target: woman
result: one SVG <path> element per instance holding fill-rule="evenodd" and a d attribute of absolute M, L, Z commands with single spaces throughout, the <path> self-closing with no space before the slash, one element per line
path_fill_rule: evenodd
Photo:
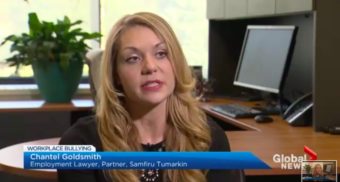
<path fill-rule="evenodd" d="M 192 94 L 195 82 L 178 41 L 173 31 L 167 22 L 157 15 L 150 13 L 138 13 L 126 16 L 119 20 L 112 29 L 108 37 L 101 68 L 101 87 L 98 92 L 95 117 L 90 117 L 80 120 L 65 133 L 61 140 L 60 144 L 92 144 L 100 151 L 225 151 L 230 149 L 224 132 L 213 122 L 208 121 L 204 113 L 200 110 L 197 102 Z M 207 171 L 199 170 L 158 170 L 122 170 L 90 171 L 58 171 L 59 181 L 66 181 L 82 180 L 87 181 L 120 181 L 124 182 L 147 181 L 170 181 L 174 182 L 209 181 L 225 181 L 232 176 L 230 171 L 216 170 Z"/>
<path fill-rule="evenodd" d="M 312 173 L 313 177 L 324 177 L 322 165 L 321 167 L 321 164 L 317 164 L 314 166 L 313 175 Z"/>

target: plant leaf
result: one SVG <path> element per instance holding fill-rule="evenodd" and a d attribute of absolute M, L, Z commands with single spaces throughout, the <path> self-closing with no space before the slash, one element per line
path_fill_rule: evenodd
<path fill-rule="evenodd" d="M 78 21 L 72 23 L 71 26 L 78 25 L 76 24 L 81 24 L 83 21 L 82 20 L 78 20 Z"/>
<path fill-rule="evenodd" d="M 29 23 L 29 29 L 30 35 L 34 35 L 38 33 L 41 29 L 41 24 L 38 17 L 36 13 L 29 13 L 29 20 L 28 25 Z"/>
<path fill-rule="evenodd" d="M 44 65 L 50 64 L 50 62 L 57 62 L 63 70 L 68 69 L 70 61 L 83 61 L 86 53 L 90 47 L 85 42 L 89 39 L 96 39 L 102 36 L 99 32 L 91 33 L 82 30 L 82 28 L 77 28 L 76 25 L 81 24 L 81 20 L 73 22 L 66 16 L 62 19 L 55 22 L 44 21 L 40 21 L 36 13 L 30 13 L 28 22 L 29 26 L 29 33 L 23 33 L 19 35 L 11 35 L 5 38 L 5 40 L 1 42 L 1 46 L 7 42 L 11 42 L 12 57 L 7 58 L 6 61 L 12 66 L 16 66 L 17 70 L 22 65 L 29 65 L 35 62 Z"/>
<path fill-rule="evenodd" d="M 66 24 L 71 24 L 71 22 L 69 18 L 67 17 L 69 16 L 65 16 L 64 19 L 63 23 Z"/>

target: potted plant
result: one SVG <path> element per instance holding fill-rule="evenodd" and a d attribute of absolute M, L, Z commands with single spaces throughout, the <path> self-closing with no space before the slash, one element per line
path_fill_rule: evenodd
<path fill-rule="evenodd" d="M 55 24 L 54 22 L 40 21 L 36 13 L 30 13 L 28 22 L 29 28 L 29 33 L 23 33 L 20 35 L 11 35 L 5 38 L 5 40 L 0 44 L 2 45 L 8 42 L 12 42 L 11 48 L 12 56 L 6 59 L 10 66 L 16 66 L 16 72 L 21 65 L 31 65 L 33 70 L 34 78 L 41 94 L 46 101 L 52 103 L 69 102 L 77 89 L 82 73 L 85 55 L 89 48 L 89 47 L 84 41 L 92 39 L 98 39 L 102 36 L 99 32 L 91 33 L 85 32 L 80 28 L 73 28 L 74 26 L 83 23 L 79 20 L 72 23 L 66 15 L 63 20 L 58 20 Z"/>
<path fill-rule="evenodd" d="M 307 163 L 304 167 L 304 168 L 306 172 L 307 176 L 311 175 L 311 171 L 312 169 L 310 165 L 308 164 Z"/>

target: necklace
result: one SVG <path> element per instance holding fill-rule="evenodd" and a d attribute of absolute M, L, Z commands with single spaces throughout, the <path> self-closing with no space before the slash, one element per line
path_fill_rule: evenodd
<path fill-rule="evenodd" d="M 141 177 L 140 177 L 142 182 L 151 182 L 158 181 L 159 176 L 160 178 L 160 173 L 159 169 L 142 169 L 142 172 Z M 144 151 L 157 151 L 162 152 L 160 151 L 165 151 L 165 147 L 163 142 L 162 142 L 160 143 L 159 143 L 151 145 L 150 144 L 142 145 L 144 149 Z"/>
<path fill-rule="evenodd" d="M 141 174 L 142 181 L 151 182 L 155 181 L 159 176 L 159 170 L 157 169 L 147 169 L 149 170 L 142 169 L 142 176 Z"/>

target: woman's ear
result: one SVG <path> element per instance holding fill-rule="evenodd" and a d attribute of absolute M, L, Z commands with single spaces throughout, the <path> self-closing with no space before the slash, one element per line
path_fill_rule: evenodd
<path fill-rule="evenodd" d="M 124 97 L 125 96 L 123 90 L 123 86 L 118 76 L 117 75 L 115 80 L 114 78 L 114 86 L 116 90 L 117 92 L 118 90 L 118 97 Z"/>
<path fill-rule="evenodd" d="M 115 82 L 117 86 L 121 86 L 122 84 L 120 79 L 118 75 L 116 73 L 115 78 L 116 76 Z"/>
<path fill-rule="evenodd" d="M 120 78 L 119 78 L 118 74 L 115 74 L 114 82 L 114 86 L 117 90 L 122 91 L 123 90 L 123 86 Z"/>

